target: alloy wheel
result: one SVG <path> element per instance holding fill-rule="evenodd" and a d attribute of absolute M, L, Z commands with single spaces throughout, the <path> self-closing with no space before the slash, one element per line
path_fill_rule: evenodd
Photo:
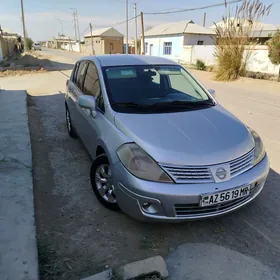
<path fill-rule="evenodd" d="M 96 169 L 95 176 L 95 182 L 99 193 L 102 197 L 105 200 L 110 203 L 117 203 L 116 198 L 114 193 L 114 189 L 112 177 L 111 170 L 110 166 L 107 164 L 102 164 Z"/>

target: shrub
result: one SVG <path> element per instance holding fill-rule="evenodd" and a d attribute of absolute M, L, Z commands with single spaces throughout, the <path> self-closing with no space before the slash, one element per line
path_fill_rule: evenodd
<path fill-rule="evenodd" d="M 272 80 L 276 77 L 274 75 L 266 73 L 258 72 L 246 71 L 245 76 L 246 77 L 256 79 L 268 80 Z"/>
<path fill-rule="evenodd" d="M 27 46 L 26 44 L 26 50 L 31 50 L 33 45 L 33 42 L 31 38 L 26 38 L 26 42 Z"/>
<path fill-rule="evenodd" d="M 198 70 L 205 71 L 206 70 L 206 66 L 203 60 L 198 59 L 196 62 L 196 69 Z"/>
<path fill-rule="evenodd" d="M 251 41 L 251 33 L 254 24 L 264 16 L 269 14 L 272 5 L 266 6 L 259 0 L 244 0 L 240 6 L 237 5 L 234 10 L 233 18 L 231 8 L 229 7 L 227 12 L 227 16 L 223 18 L 221 24 L 216 26 L 216 49 L 215 54 L 217 62 L 216 79 L 219 80 L 224 80 L 228 81 L 237 79 L 240 76 L 244 76 L 246 69 L 246 65 L 249 58 L 256 43 Z M 246 46 L 246 55 L 244 55 L 245 51 Z"/>
<path fill-rule="evenodd" d="M 276 64 L 280 64 L 280 30 L 277 30 L 277 31 L 273 36 L 268 42 L 269 53 L 269 57 L 272 63 L 278 65 Z"/>

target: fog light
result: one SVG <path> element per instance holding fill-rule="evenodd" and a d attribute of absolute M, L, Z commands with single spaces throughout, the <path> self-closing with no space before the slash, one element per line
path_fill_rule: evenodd
<path fill-rule="evenodd" d="M 150 214 L 155 214 L 160 211 L 157 209 L 157 205 L 156 204 L 148 203 L 143 203 L 142 206 L 143 211 Z"/>

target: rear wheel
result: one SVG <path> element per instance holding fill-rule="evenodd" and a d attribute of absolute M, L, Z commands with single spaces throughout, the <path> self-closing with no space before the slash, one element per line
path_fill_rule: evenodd
<path fill-rule="evenodd" d="M 96 196 L 101 203 L 108 208 L 115 211 L 119 210 L 119 208 L 114 191 L 114 187 L 112 177 L 111 168 L 108 160 L 105 154 L 102 154 L 95 159 L 91 167 L 90 175 L 92 188 Z"/>
<path fill-rule="evenodd" d="M 77 138 L 77 135 L 74 127 L 73 127 L 71 118 L 69 110 L 67 106 L 66 107 L 66 124 L 69 135 L 73 138 Z"/>

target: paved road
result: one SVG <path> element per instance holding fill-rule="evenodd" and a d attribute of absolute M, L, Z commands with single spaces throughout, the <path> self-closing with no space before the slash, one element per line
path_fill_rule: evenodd
<path fill-rule="evenodd" d="M 64 122 L 64 112 L 63 95 L 57 92 L 64 89 L 66 77 L 60 73 L 37 74 L 36 78 L 21 77 L 17 79 L 17 86 L 28 88 L 32 82 L 28 107 L 32 144 L 33 156 L 36 214 L 42 268 L 44 279 L 76 279 L 87 276 L 105 268 L 160 254 L 167 257 L 170 270 L 181 274 L 174 274 L 174 279 L 246 279 L 280 279 L 280 212 L 279 204 L 280 196 L 279 184 L 280 172 L 280 86 L 276 83 L 246 79 L 232 83 L 212 82 L 209 73 L 193 71 L 207 87 L 217 89 L 217 100 L 247 124 L 258 131 L 264 140 L 271 162 L 271 169 L 265 189 L 257 199 L 244 209 L 220 218 L 172 225 L 158 224 L 145 224 L 132 220 L 124 214 L 111 212 L 101 206 L 93 195 L 89 180 L 89 171 L 91 160 L 79 140 L 73 140 L 68 137 Z M 51 50 L 44 50 L 43 54 L 52 56 L 53 60 L 71 63 L 80 55 Z M 190 275 L 183 269 L 179 270 L 175 267 L 187 268 L 194 265 L 194 258 L 198 275 L 194 272 Z M 15 87 L 10 79 L 1 80 L 2 87 Z M 245 266 L 249 272 L 256 270 L 256 274 L 243 272 Z M 176 248 L 179 244 L 187 244 L 182 247 Z M 207 265 L 212 269 L 201 269 Z M 221 262 L 223 256 L 227 261 Z M 208 276 L 211 270 L 215 272 Z M 48 86 L 46 80 L 50 81 Z"/>

